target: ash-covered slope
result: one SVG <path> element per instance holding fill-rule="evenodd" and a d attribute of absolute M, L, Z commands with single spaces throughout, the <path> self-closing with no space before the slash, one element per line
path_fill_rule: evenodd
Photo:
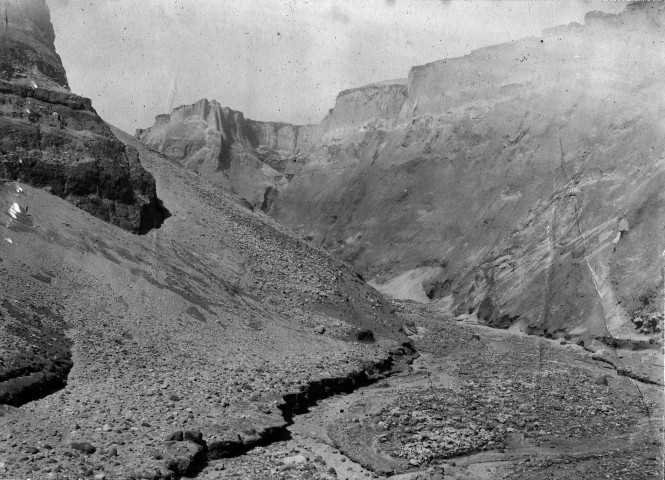
<path fill-rule="evenodd" d="M 66 83 L 42 85 L 40 76 L 0 79 L 0 214 L 3 230 L 0 239 L 0 437 L 0 478 L 139 478 L 172 479 L 198 472 L 208 460 L 237 455 L 280 434 L 294 411 L 324 396 L 352 388 L 390 369 L 397 358 L 413 352 L 388 301 L 367 285 L 353 268 L 334 259 L 326 252 L 302 241 L 269 217 L 256 214 L 199 176 L 146 149 L 129 136 L 104 124 L 87 100 L 67 92 Z M 49 16 L 43 2 L 33 1 L 29 14 Z M 157 190 L 173 213 L 163 225 L 165 208 L 157 200 Z"/>
<path fill-rule="evenodd" d="M 289 412 L 310 402 L 307 397 L 327 396 L 369 376 L 372 368 L 389 368 L 395 351 L 408 352 L 399 321 L 382 295 L 363 283 L 354 269 L 332 258 L 328 253 L 302 241 L 266 215 L 254 213 L 200 177 L 134 142 L 142 162 L 156 178 L 158 192 L 173 215 L 159 228 L 139 237 L 107 224 L 45 191 L 13 181 L 0 184 L 3 229 L 0 251 L 0 429 L 0 476 L 15 478 L 64 478 L 104 474 L 109 479 L 142 478 L 171 479 L 197 471 L 207 460 L 236 455 L 278 434 L 286 424 Z M 1 404 L 18 405 L 51 392 L 66 383 L 66 388 L 16 409 Z M 131 136 L 115 131 L 125 142 L 132 144 Z"/>
<path fill-rule="evenodd" d="M 44 188 L 102 219 L 135 233 L 143 233 L 160 225 L 166 215 L 156 196 L 154 178 L 141 166 L 135 149 L 127 147 L 117 140 L 92 107 L 90 100 L 70 93 L 64 69 L 54 47 L 54 34 L 45 0 L 12 0 L 4 5 L 0 42 L 0 178 L 24 181 L 34 186 Z"/>
<path fill-rule="evenodd" d="M 214 101 L 203 99 L 194 104 L 178 107 L 170 113 L 157 116 L 155 124 L 151 128 L 137 130 L 136 136 L 143 144 L 180 162 L 230 192 L 240 195 L 252 205 L 268 209 L 276 192 L 285 188 L 289 180 L 299 169 L 302 162 L 298 162 L 300 149 L 305 149 L 313 127 L 271 122 L 261 122 L 245 119 L 243 113 L 224 107 Z"/>
<path fill-rule="evenodd" d="M 516 323 L 530 331 L 551 334 L 561 330 L 580 335 L 641 337 L 638 332 L 654 333 L 654 325 L 662 325 L 665 234 L 665 81 L 665 12 L 662 5 L 647 2 L 629 5 L 621 15 L 589 13 L 583 25 L 574 24 L 545 31 L 543 36 L 485 48 L 464 57 L 439 61 L 412 69 L 406 85 L 376 85 L 341 93 L 331 114 L 324 121 L 304 167 L 279 198 L 270 214 L 349 260 L 374 277 L 376 284 L 387 292 L 424 301 L 444 298 L 457 316 L 472 313 L 492 325 L 506 327 Z"/>
<path fill-rule="evenodd" d="M 396 297 L 435 302 L 433 308 L 447 308 L 458 317 L 471 316 L 495 326 L 519 328 L 546 335 L 564 332 L 583 337 L 632 337 L 645 340 L 663 326 L 663 251 L 665 247 L 665 97 L 664 8 L 660 3 L 642 2 L 629 5 L 618 15 L 589 12 L 583 25 L 573 24 L 544 31 L 542 36 L 480 49 L 464 57 L 443 60 L 411 69 L 407 80 L 383 82 L 341 92 L 333 109 L 320 125 L 303 127 L 263 125 L 272 135 L 261 135 L 238 113 L 204 101 L 161 117 L 152 129 L 137 132 L 140 141 L 166 153 L 264 208 L 275 218 L 359 267 L 379 289 Z M 278 151 L 284 178 L 276 175 L 255 159 L 270 148 Z"/>

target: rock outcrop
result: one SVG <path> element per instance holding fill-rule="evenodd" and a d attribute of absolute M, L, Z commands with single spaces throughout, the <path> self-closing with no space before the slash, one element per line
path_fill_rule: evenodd
<path fill-rule="evenodd" d="M 70 93 L 64 69 L 54 47 L 54 35 L 47 6 L 43 0 L 10 1 L 6 7 L 7 20 L 1 40 L 0 99 L 0 178 L 20 180 L 48 190 L 100 218 L 135 233 L 144 233 L 160 225 L 167 214 L 157 198 L 154 179 L 141 165 L 135 150 L 126 147 L 114 137 L 109 128 L 97 114 L 88 99 Z"/>
<path fill-rule="evenodd" d="M 203 178 L 136 143 L 130 136 L 113 129 L 115 134 L 138 151 L 142 162 L 156 178 L 162 199 L 172 207 L 172 216 L 154 235 L 133 235 L 91 216 L 48 192 L 19 182 L 0 182 L 3 234 L 0 238 L 0 426 L 0 475 L 13 478 L 72 477 L 84 472 L 88 477 L 172 479 L 197 473 L 206 460 L 238 454 L 271 440 L 283 430 L 291 414 L 321 398 L 371 380 L 372 370 L 386 371 L 397 358 L 412 353 L 392 304 L 362 281 L 355 269 L 305 241 L 267 216 L 253 213 Z"/>
<path fill-rule="evenodd" d="M 216 184 L 244 198 L 254 207 L 269 203 L 270 196 L 286 187 L 290 178 L 300 169 L 299 150 L 308 144 L 313 127 L 291 125 L 286 123 L 262 122 L 245 119 L 243 113 L 221 106 L 218 102 L 203 99 L 194 104 L 178 107 L 169 114 L 158 115 L 152 128 L 137 130 L 136 137 L 146 146 L 177 160 Z"/>
<path fill-rule="evenodd" d="M 373 86 L 340 94 L 305 167 L 281 195 L 272 212 L 276 218 L 350 260 L 374 277 L 377 285 L 410 271 L 427 271 L 427 279 L 415 274 L 429 299 L 448 298 L 456 315 L 473 313 L 492 326 L 507 327 L 516 322 L 530 332 L 552 334 L 558 330 L 582 334 L 632 335 L 634 317 L 662 316 L 662 254 L 665 244 L 662 228 L 665 223 L 665 137 L 663 89 L 665 57 L 662 51 L 665 11 L 661 5 L 632 4 L 620 15 L 589 13 L 584 25 L 574 24 L 545 31 L 543 36 L 481 49 L 465 57 L 444 60 L 411 69 L 406 86 Z M 617 238 L 626 220 L 631 229 Z"/>
<path fill-rule="evenodd" d="M 549 29 L 541 36 L 480 49 L 466 56 L 414 67 L 405 81 L 385 82 L 342 92 L 328 116 L 316 127 L 293 128 L 295 141 L 280 143 L 280 158 L 293 158 L 288 185 L 277 184 L 278 192 L 265 207 L 278 220 L 353 263 L 371 277 L 374 285 L 396 295 L 428 301 L 444 299 L 456 316 L 474 315 L 487 324 L 503 328 L 515 325 L 527 331 L 549 335 L 559 331 L 581 336 L 642 336 L 645 324 L 652 332 L 662 327 L 662 253 L 665 248 L 665 189 L 664 96 L 663 5 L 645 2 L 631 4 L 619 15 L 590 12 L 583 23 Z M 188 151 L 174 154 L 192 165 L 206 157 L 204 127 L 195 127 L 198 145 L 180 135 L 179 125 L 196 123 L 170 120 L 159 130 Z M 140 139 L 164 152 L 168 141 L 154 142 L 143 132 Z M 256 143 L 241 140 L 243 154 L 256 152 Z M 247 185 L 236 186 L 227 174 L 232 192 L 247 192 Z M 207 102 L 189 108 L 205 110 Z M 214 159 L 217 170 L 226 163 Z"/>
<path fill-rule="evenodd" d="M 8 0 L 3 3 L 0 20 L 0 77 L 7 80 L 28 84 L 34 81 L 40 86 L 58 90 L 69 90 L 66 73 L 54 46 L 55 36 L 48 8 L 45 0 Z"/>

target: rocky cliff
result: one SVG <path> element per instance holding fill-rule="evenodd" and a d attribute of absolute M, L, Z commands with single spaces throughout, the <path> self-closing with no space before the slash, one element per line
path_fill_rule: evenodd
<path fill-rule="evenodd" d="M 242 113 L 222 106 L 217 102 L 203 99 L 196 103 L 175 108 L 171 113 L 157 116 L 154 126 L 136 131 L 136 136 L 146 146 L 177 160 L 205 177 L 214 183 L 244 198 L 253 206 L 268 206 L 276 191 L 282 190 L 288 185 L 288 181 L 299 169 L 302 162 L 298 162 L 300 149 L 309 144 L 312 128 L 283 123 L 253 121 L 245 118 Z"/>
<path fill-rule="evenodd" d="M 56 89 L 69 89 L 66 74 L 54 45 L 55 36 L 48 9 L 45 0 L 8 0 L 3 3 L 0 19 L 0 74 L 3 79 L 29 84 L 34 81 L 41 86 Z"/>
<path fill-rule="evenodd" d="M 384 82 L 340 93 L 330 114 L 317 127 L 288 127 L 288 140 L 275 147 L 274 136 L 252 141 L 240 114 L 232 111 L 235 136 L 229 145 L 226 130 L 209 120 L 219 115 L 183 115 L 194 108 L 205 112 L 208 101 L 180 109 L 138 137 L 146 144 L 180 158 L 240 194 L 252 190 L 245 182 L 254 180 L 245 168 L 239 187 L 231 175 L 220 173 L 239 159 L 257 158 L 257 144 L 279 150 L 279 157 L 291 168 L 267 207 L 275 218 L 348 260 L 373 277 L 373 285 L 394 296 L 428 302 L 461 318 L 471 316 L 496 327 L 511 327 L 548 335 L 647 338 L 662 325 L 662 253 L 665 248 L 665 123 L 663 25 L 665 15 L 662 5 L 645 2 L 630 5 L 619 15 L 590 12 L 583 23 L 546 30 L 541 36 L 480 49 L 466 56 L 414 67 L 404 81 Z M 223 145 L 235 155 L 222 154 L 224 147 L 205 152 L 211 143 Z M 209 111 L 227 111 L 216 106 Z"/>
<path fill-rule="evenodd" d="M 461 58 L 447 59 L 411 69 L 406 85 L 369 86 L 340 94 L 304 167 L 282 194 L 271 214 L 354 263 L 374 277 L 375 285 L 395 295 L 425 301 L 445 298 L 456 316 L 473 314 L 493 326 L 507 327 L 514 324 L 528 331 L 550 334 L 558 332 L 611 337 L 651 331 L 662 319 L 662 253 L 665 248 L 665 123 L 663 32 L 665 14 L 662 5 L 634 4 L 618 15 L 588 13 L 584 25 L 573 24 L 544 32 L 542 36 L 481 49 Z"/>
<path fill-rule="evenodd" d="M 0 176 L 5 179 L 20 180 L 44 188 L 102 219 L 136 233 L 143 233 L 161 224 L 166 214 L 157 198 L 154 179 L 141 165 L 134 149 L 125 146 L 115 138 L 108 127 L 97 114 L 88 99 L 70 93 L 65 72 L 54 46 L 54 34 L 45 0 L 6 1 L 2 19 L 4 23 L 0 44 Z"/>

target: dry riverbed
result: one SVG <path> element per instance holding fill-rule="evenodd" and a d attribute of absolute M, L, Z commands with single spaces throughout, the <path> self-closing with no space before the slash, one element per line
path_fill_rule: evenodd
<path fill-rule="evenodd" d="M 418 318 L 419 334 L 412 338 L 421 355 L 408 370 L 347 395 L 340 395 L 324 400 L 304 414 L 296 416 L 286 439 L 237 458 L 211 463 L 200 478 L 268 478 L 353 479 L 390 477 L 400 479 L 531 479 L 554 478 L 581 479 L 654 479 L 663 477 L 663 417 L 662 386 L 643 383 L 618 374 L 609 364 L 592 359 L 592 354 L 579 346 L 453 322 L 436 322 Z"/>

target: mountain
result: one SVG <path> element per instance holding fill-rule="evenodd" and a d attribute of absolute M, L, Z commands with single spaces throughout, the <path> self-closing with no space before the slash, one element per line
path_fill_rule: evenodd
<path fill-rule="evenodd" d="M 319 399 L 375 381 L 415 355 L 392 304 L 364 282 L 357 270 L 294 235 L 291 231 L 160 154 L 149 151 L 130 136 L 104 123 L 86 99 L 67 92 L 66 82 L 42 81 L 48 72 L 37 63 L 24 76 L 8 74 L 0 83 L 1 201 L 0 272 L 0 478 L 137 478 L 172 479 L 197 473 L 211 460 L 235 456 L 284 435 L 291 417 Z M 45 25 L 49 12 L 43 1 L 8 4 L 9 31 L 15 36 L 34 34 L 34 51 L 54 51 L 37 47 L 44 36 L 31 25 Z M 27 16 L 22 23 L 14 23 L 18 11 Z"/>
<path fill-rule="evenodd" d="M 54 46 L 55 37 L 45 0 L 14 0 L 5 3 L 5 19 L 0 40 L 0 178 L 18 180 L 43 188 L 104 220 L 136 233 L 144 233 L 159 226 L 168 213 L 163 209 L 156 195 L 154 178 L 141 166 L 136 150 L 119 142 L 93 108 L 89 99 L 70 93 L 65 72 Z"/>
<path fill-rule="evenodd" d="M 137 130 L 136 137 L 147 147 L 173 158 L 204 176 L 208 180 L 245 199 L 252 205 L 267 210 L 277 192 L 284 189 L 302 164 L 298 162 L 300 149 L 307 145 L 312 127 L 291 125 L 286 123 L 262 122 L 245 119 L 241 112 L 221 107 L 218 102 L 203 99 L 195 104 L 176 108 L 171 113 L 157 116 L 155 124 L 151 128 Z"/>
<path fill-rule="evenodd" d="M 665 10 L 660 3 L 637 2 L 616 15 L 590 11 L 582 25 L 576 23 L 547 30 L 541 36 L 483 48 L 461 58 L 451 58 L 412 68 L 406 80 L 383 82 L 341 92 L 328 116 L 318 126 L 288 127 L 294 142 L 281 143 L 280 158 L 292 158 L 288 185 L 276 184 L 264 206 L 274 218 L 358 267 L 377 288 L 393 296 L 430 303 L 432 309 L 495 326 L 551 336 L 566 335 L 580 340 L 621 338 L 647 340 L 663 328 L 663 255 L 665 248 L 665 123 L 663 26 Z M 153 127 L 166 136 L 157 141 L 139 132 L 140 140 L 186 164 L 214 162 L 202 148 L 191 154 L 204 136 L 196 114 Z M 255 142 L 241 141 L 243 155 L 257 156 L 263 144 L 273 149 L 272 138 Z M 180 137 L 180 125 L 186 125 L 198 133 Z M 228 176 L 229 188 L 242 194 L 247 186 L 236 187 Z M 180 151 L 169 151 L 167 146 L 177 141 Z M 261 203 L 259 194 L 248 198 L 251 204 Z M 218 137 L 220 128 L 204 130 Z M 181 107 L 175 112 L 191 111 L 193 107 Z"/>

